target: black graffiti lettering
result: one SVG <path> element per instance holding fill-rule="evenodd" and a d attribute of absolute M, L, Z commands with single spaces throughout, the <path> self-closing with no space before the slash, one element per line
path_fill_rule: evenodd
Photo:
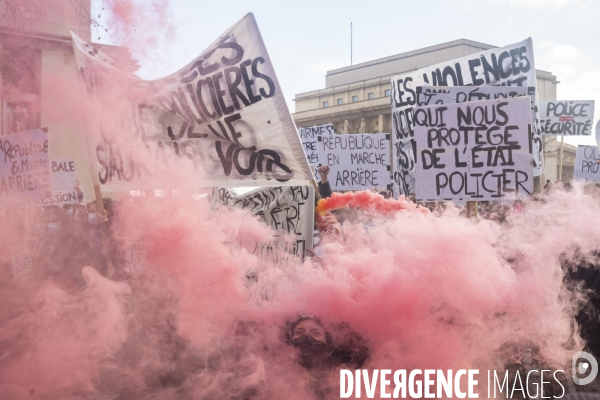
<path fill-rule="evenodd" d="M 240 68 L 246 89 L 246 90 L 250 103 L 253 104 L 261 100 L 261 96 L 254 94 L 252 86 L 254 85 L 254 80 L 249 78 L 250 77 L 246 68 L 252 65 L 252 60 L 246 60 L 240 64 Z"/>
<path fill-rule="evenodd" d="M 224 97 L 227 91 L 223 90 L 220 85 L 220 81 L 223 77 L 223 72 L 219 72 L 212 76 L 213 84 L 214 84 L 216 93 L 220 107 L 224 115 L 228 115 L 235 111 L 235 106 L 226 106 Z"/>
<path fill-rule="evenodd" d="M 202 113 L 206 116 L 205 120 L 213 120 L 219 117 L 218 111 L 216 109 L 212 114 L 208 109 L 206 105 L 207 104 L 204 99 L 202 95 L 203 92 L 201 87 L 206 86 L 209 90 L 209 94 L 213 95 L 210 89 L 212 82 L 210 79 L 202 79 L 197 82 L 196 87 L 196 92 L 197 98 L 201 113 Z M 213 102 L 214 105 L 214 99 Z"/>
<path fill-rule="evenodd" d="M 238 101 L 238 99 L 242 102 L 244 106 L 248 106 L 252 104 L 250 102 L 238 87 L 242 79 L 240 68 L 236 67 L 230 67 L 224 70 L 224 74 L 227 84 L 228 90 L 230 94 L 236 109 L 239 110 L 241 107 Z M 233 79 L 231 78 L 231 74 L 233 74 Z"/>
<path fill-rule="evenodd" d="M 275 93 L 275 85 L 272 79 L 268 76 L 258 71 L 258 63 L 262 64 L 266 63 L 263 57 L 258 57 L 253 60 L 252 65 L 252 72 L 254 77 L 262 79 L 266 82 L 269 88 L 268 94 L 262 87 L 259 91 L 263 97 L 268 98 L 272 97 Z"/>

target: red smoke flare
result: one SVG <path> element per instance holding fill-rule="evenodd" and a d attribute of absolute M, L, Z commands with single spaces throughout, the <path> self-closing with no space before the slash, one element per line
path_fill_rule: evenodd
<path fill-rule="evenodd" d="M 405 210 L 413 212 L 420 212 L 424 214 L 429 214 L 429 210 L 418 206 L 411 202 L 406 201 L 402 195 L 398 200 L 390 199 L 386 199 L 381 195 L 377 193 L 369 191 L 363 191 L 359 192 L 334 193 L 331 197 L 319 200 L 316 209 L 317 213 L 341 208 L 347 206 L 353 208 L 360 208 L 366 210 L 370 210 L 385 214 Z"/>

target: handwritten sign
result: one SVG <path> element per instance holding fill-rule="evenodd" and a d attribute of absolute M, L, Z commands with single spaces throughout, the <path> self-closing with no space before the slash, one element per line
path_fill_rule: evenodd
<path fill-rule="evenodd" d="M 598 162 L 600 159 L 600 153 L 597 146 L 593 146 L 579 145 L 577 150 L 574 168 L 574 177 L 576 178 L 588 180 L 593 182 L 600 183 L 600 165 Z"/>
<path fill-rule="evenodd" d="M 322 163 L 319 158 L 318 145 L 318 137 L 324 134 L 329 135 L 334 134 L 333 124 L 324 124 L 326 125 L 315 126 L 298 129 L 299 133 L 308 162 L 319 167 Z"/>
<path fill-rule="evenodd" d="M 270 243 L 258 243 L 256 249 L 256 253 L 270 252 L 286 243 L 277 241 L 276 237 L 284 233 L 290 235 L 294 238 L 293 246 L 284 248 L 287 252 L 303 260 L 307 249 L 313 249 L 314 219 L 314 190 L 312 186 L 284 186 L 280 187 L 263 188 L 241 195 L 235 195 L 230 190 L 223 188 L 215 189 L 212 198 L 213 204 L 222 204 L 247 210 L 257 215 L 268 225 L 272 228 L 275 233 L 274 240 Z"/>
<path fill-rule="evenodd" d="M 27 242 L 18 245 L 11 249 L 11 258 L 13 271 L 15 279 L 22 275 L 33 271 L 33 261 L 29 250 L 29 246 Z"/>
<path fill-rule="evenodd" d="M 529 96 L 531 101 L 530 109 L 531 111 L 531 120 L 534 121 L 533 128 L 533 166 L 534 176 L 540 176 L 543 172 L 544 159 L 543 154 L 543 146 L 539 121 L 535 87 L 507 86 L 497 86 L 463 87 L 458 86 L 452 87 L 435 87 L 427 86 L 417 88 L 417 105 L 422 106 L 442 104 L 450 104 L 484 100 L 512 98 Z"/>
<path fill-rule="evenodd" d="M 521 98 L 483 101 L 420 107 L 414 108 L 415 135 L 418 158 L 417 166 L 416 197 L 420 201 L 452 200 L 457 199 L 480 200 L 496 200 L 510 196 L 522 197 L 531 195 L 533 184 L 533 178 L 530 133 L 530 98 Z"/>
<path fill-rule="evenodd" d="M 594 101 L 540 101 L 541 134 L 546 135 L 568 135 L 572 136 L 585 135 L 591 135 L 593 126 L 594 104 Z"/>
<path fill-rule="evenodd" d="M 299 137 L 253 14 L 249 13 L 220 36 L 212 45 L 174 74 L 154 81 L 143 81 L 133 75 L 126 75 L 98 56 L 99 52 L 72 32 L 76 61 L 89 94 L 100 101 L 97 91 L 109 86 L 115 89 L 123 85 L 118 82 L 128 82 L 145 96 L 143 103 L 130 100 L 125 94 L 109 104 L 100 103 L 98 112 L 89 116 L 89 149 L 98 168 L 98 176 L 102 189 L 112 191 L 168 188 L 176 181 L 169 176 L 198 172 L 198 181 L 186 179 L 186 186 L 208 185 L 217 187 L 299 185 L 312 180 L 312 175 Z"/>
<path fill-rule="evenodd" d="M 147 258 L 147 247 L 142 235 L 138 235 L 132 240 L 130 245 L 125 250 L 125 271 L 132 274 L 151 272 L 152 270 Z"/>
<path fill-rule="evenodd" d="M 393 182 L 397 185 L 399 194 L 412 194 L 415 190 L 416 185 L 415 176 L 415 154 L 413 109 L 416 105 L 416 88 L 423 85 L 440 86 L 514 86 L 535 87 L 537 83 L 535 70 L 532 39 L 527 40 L 504 47 L 488 50 L 395 76 L 391 78 L 392 116 Z"/>
<path fill-rule="evenodd" d="M 319 141 L 319 152 L 322 163 L 330 166 L 329 180 L 332 191 L 363 190 L 370 189 L 387 190 L 391 180 L 390 161 L 389 135 L 384 133 L 370 134 L 321 134 Z"/>
<path fill-rule="evenodd" d="M 45 197 L 46 192 L 51 191 L 51 186 L 48 153 L 48 133 L 38 129 L 0 137 L 0 205 L 12 204 L 40 199 Z"/>
<path fill-rule="evenodd" d="M 31 202 L 31 206 L 43 206 L 69 204 L 73 204 L 78 203 L 78 199 L 77 192 L 75 188 L 76 184 L 76 177 L 75 164 L 73 159 L 60 159 L 51 161 L 51 172 L 50 176 L 51 180 L 52 192 L 46 192 L 45 197 Z"/>

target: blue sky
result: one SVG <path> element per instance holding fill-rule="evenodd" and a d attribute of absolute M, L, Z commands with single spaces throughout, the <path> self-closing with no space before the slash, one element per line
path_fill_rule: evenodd
<path fill-rule="evenodd" d="M 536 68 L 553 72 L 558 78 L 558 100 L 596 100 L 596 122 L 600 116 L 600 0 L 469 0 L 322 1 L 251 1 L 231 0 L 225 1 L 171 0 L 169 9 L 163 13 L 170 16 L 171 35 L 166 39 L 161 23 L 140 22 L 142 31 L 145 23 L 158 39 L 149 53 L 146 44 L 118 43 L 118 38 L 102 36 L 101 41 L 132 46 L 142 65 L 138 75 L 147 79 L 160 77 L 174 72 L 195 57 L 224 31 L 249 11 L 254 13 L 291 111 L 294 112 L 294 94 L 324 88 L 326 70 L 350 65 L 350 21 L 354 29 L 354 63 L 375 59 L 457 39 L 464 38 L 498 46 L 503 46 L 533 37 Z M 566 138 L 570 144 L 595 144 L 594 137 Z"/>

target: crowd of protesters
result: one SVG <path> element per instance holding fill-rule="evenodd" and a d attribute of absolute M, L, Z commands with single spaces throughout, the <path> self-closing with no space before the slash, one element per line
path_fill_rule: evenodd
<path fill-rule="evenodd" d="M 25 239 L 29 244 L 33 274 L 42 280 L 51 280 L 68 292 L 78 293 L 87 286 L 81 271 L 83 266 L 93 267 L 100 275 L 115 281 L 128 281 L 119 229 L 120 216 L 133 198 L 129 197 L 117 202 L 105 197 L 100 203 L 93 202 L 44 207 L 12 207 L 0 211 L 0 220 L 6 222 L 5 226 L 17 227 L 15 231 L 3 231 L 0 243 L 4 245 L 2 249 L 0 285 L 7 287 L 14 281 L 11 265 L 10 247 Z M 308 374 L 312 389 L 318 398 L 324 398 L 336 390 L 328 385 L 325 372 L 341 368 L 361 368 L 369 358 L 370 350 L 365 340 L 351 328 L 343 324 L 334 326 L 315 315 L 305 312 L 281 324 L 281 343 L 294 350 L 297 365 Z M 119 394 L 118 399 L 131 399 L 142 398 L 154 391 L 183 385 L 188 377 L 207 369 L 207 361 L 199 359 L 187 342 L 177 334 L 174 323 L 165 323 L 175 317 L 171 314 L 161 314 L 158 306 L 155 320 L 136 321 L 137 330 L 131 332 L 124 351 L 119 353 L 124 365 L 135 361 L 131 357 L 153 331 L 170 344 L 164 358 L 177 361 L 170 370 L 159 369 L 148 372 L 147 381 L 143 388 L 125 384 L 115 390 L 114 383 L 105 383 Z M 566 279 L 582 282 L 592 295 L 591 308 L 578 316 L 584 338 L 588 340 L 588 349 L 596 354 L 600 351 L 595 335 L 600 329 L 597 319 L 600 288 L 597 268 L 600 264 L 596 255 L 573 267 L 571 257 L 565 258 Z M 524 212 L 527 203 L 519 200 L 511 202 L 480 202 L 478 212 L 479 217 L 505 224 L 514 215 Z M 357 220 L 355 210 L 343 209 L 316 218 L 316 228 L 321 231 L 340 235 L 344 222 Z M 317 170 L 321 178 L 318 187 L 321 197 L 330 197 L 332 193 L 328 180 L 329 167 L 323 166 Z M 248 335 L 248 329 L 258 329 L 255 321 L 240 321 L 236 329 L 236 335 Z M 448 205 L 442 202 L 421 204 L 435 214 L 443 213 Z M 0 364 L 10 359 L 10 343 L 0 342 Z M 5 324 L 19 315 L 14 308 L 8 316 L 6 306 L 0 314 L 0 323 Z M 240 398 L 253 398 L 261 389 L 250 384 Z M 545 191 L 568 190 L 568 185 L 561 183 L 556 185 L 546 185 Z M 137 307 L 153 308 L 156 304 L 137 299 Z M 334 340 L 333 330 L 345 332 L 344 340 Z M 544 201 L 544 194 L 537 194 L 528 201 Z M 221 353 L 219 363 L 226 362 Z M 390 193 L 381 193 L 386 198 Z"/>

